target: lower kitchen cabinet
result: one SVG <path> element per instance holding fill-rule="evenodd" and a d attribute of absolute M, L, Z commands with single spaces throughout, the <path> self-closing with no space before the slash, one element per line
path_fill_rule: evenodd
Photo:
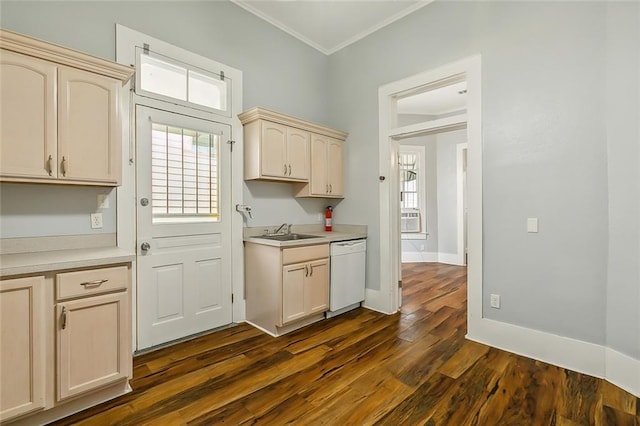
<path fill-rule="evenodd" d="M 0 421 L 16 420 L 16 424 L 43 424 L 130 391 L 127 381 L 132 371 L 132 333 L 130 316 L 130 264 L 118 264 L 74 270 L 54 271 L 35 276 L 4 278 L 0 281 L 0 380 L 1 384 L 0 403 Z"/>
<path fill-rule="evenodd" d="M 318 312 L 325 312 L 328 308 L 328 259 L 323 259 L 312 262 L 289 265 L 283 267 L 282 308 L 282 324 L 286 324 L 296 320 Z"/>
<path fill-rule="evenodd" d="M 46 317 L 45 305 L 44 275 L 0 281 L 0 421 L 45 408 L 45 334 L 44 325 Z"/>
<path fill-rule="evenodd" d="M 119 380 L 126 378 L 129 372 L 127 366 L 131 354 L 127 340 L 130 335 L 127 318 L 129 306 L 126 291 L 113 294 L 92 297 L 57 304 L 57 316 L 59 323 L 57 330 L 57 400 L 63 400 Z"/>
<path fill-rule="evenodd" d="M 275 336 L 280 335 L 324 318 L 323 314 L 329 307 L 329 244 L 323 244 L 286 248 L 246 242 L 245 250 L 246 317 L 249 323 Z"/>

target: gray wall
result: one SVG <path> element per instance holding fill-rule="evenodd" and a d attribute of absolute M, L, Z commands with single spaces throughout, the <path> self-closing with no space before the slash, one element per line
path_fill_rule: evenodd
<path fill-rule="evenodd" d="M 490 318 L 608 346 L 640 358 L 638 272 L 639 253 L 638 122 L 638 4 L 555 2 L 435 2 L 335 54 L 326 57 L 228 2 L 2 2 L 1 26 L 110 59 L 114 58 L 114 24 L 118 22 L 244 71 L 244 108 L 260 105 L 351 132 L 346 147 L 346 198 L 336 209 L 337 222 L 369 225 L 367 287 L 379 289 L 378 104 L 378 86 L 478 53 L 482 54 L 484 190 L 484 312 Z M 246 184 L 245 202 L 254 206 L 256 225 L 288 220 L 293 223 L 309 222 L 324 205 L 321 200 L 299 201 L 290 199 L 291 187 Z M 540 233 L 526 234 L 526 217 L 540 217 Z M 83 221 L 63 212 L 63 220 L 73 224 L 71 232 L 85 232 Z M 501 293 L 503 307 L 499 311 L 488 307 L 488 294 Z M 3 196 L 2 218 L 7 208 L 28 195 Z M 176 16 L 182 24 L 179 31 L 173 30 Z"/>
<path fill-rule="evenodd" d="M 606 296 L 607 310 L 606 332 L 607 336 L 607 345 L 619 351 L 640 358 L 640 274 L 639 270 L 640 260 L 640 134 L 639 129 L 640 117 L 639 110 L 640 90 L 639 77 L 640 33 L 638 27 L 640 19 L 640 7 L 638 2 L 631 4 L 612 3 L 607 5 L 607 77 L 605 82 L 606 94 L 607 120 L 606 135 L 608 143 L 608 183 L 609 229 L 608 283 Z"/>
<path fill-rule="evenodd" d="M 5 238 L 112 233 L 116 233 L 116 191 L 111 188 L 104 188 L 52 185 L 2 184 L 0 188 L 0 235 Z M 103 213 L 103 229 L 91 229 L 90 214 L 98 212 Z M 97 205 L 97 194 L 108 194 L 109 208 L 98 210 Z"/>
<path fill-rule="evenodd" d="M 458 233 L 457 226 L 458 207 L 457 202 L 457 144 L 466 142 L 466 130 L 458 130 L 460 131 L 442 133 L 436 135 L 437 145 L 437 186 L 438 200 L 437 204 L 438 214 L 438 253 L 457 254 Z"/>
<path fill-rule="evenodd" d="M 347 152 L 347 196 L 340 210 L 346 222 L 366 221 L 370 235 L 367 287 L 379 289 L 379 245 L 378 120 L 378 86 L 478 53 L 482 54 L 484 253 L 484 313 L 489 318 L 599 344 L 605 344 L 608 216 L 607 156 L 605 132 L 605 56 L 606 24 L 604 3 L 472 2 L 435 2 L 329 57 L 331 124 L 351 132 Z M 540 234 L 526 234 L 526 217 L 540 218 Z M 502 294 L 502 310 L 488 308 L 489 293 Z M 615 93 L 614 98 L 624 97 L 625 93 Z"/>
<path fill-rule="evenodd" d="M 193 1 L 185 2 L 77 1 L 61 2 L 3 1 L 1 7 L 0 26 L 107 59 L 115 60 L 115 24 L 118 23 L 236 68 L 243 72 L 243 109 L 261 106 L 327 125 L 327 89 L 328 61 L 327 57 L 269 24 L 229 2 Z M 252 206 L 255 219 L 249 221 L 249 225 L 264 225 L 287 221 L 295 224 L 316 222 L 317 213 L 323 212 L 326 203 L 320 200 L 296 200 L 291 197 L 292 189 L 289 185 L 249 184 L 244 186 L 244 202 Z M 86 224 L 74 214 L 60 214 L 59 219 L 61 232 L 73 234 L 86 233 Z M 39 216 L 34 214 L 26 217 L 16 236 L 29 236 L 43 229 Z M 0 191 L 6 192 L 0 212 L 2 219 L 7 213 L 5 206 L 23 203 L 19 191 L 6 191 L 3 184 Z M 65 207 L 56 199 L 52 199 L 52 211 L 64 211 Z M 105 221 L 115 222 L 115 208 L 105 213 Z M 45 194 L 47 187 L 40 187 L 34 195 Z M 340 224 L 339 207 L 336 211 L 336 221 Z M 64 199 L 74 198 L 72 190 Z M 79 195 L 76 204 L 83 204 Z"/>

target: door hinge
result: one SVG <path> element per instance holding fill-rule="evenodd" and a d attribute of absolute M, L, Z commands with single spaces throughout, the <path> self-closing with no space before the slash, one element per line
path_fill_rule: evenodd
<path fill-rule="evenodd" d="M 231 152 L 233 152 L 233 147 L 236 142 L 235 140 L 228 140 L 227 143 L 228 145 L 229 143 Z"/>
<path fill-rule="evenodd" d="M 225 77 L 224 71 L 220 71 L 220 80 L 224 81 Z"/>
<path fill-rule="evenodd" d="M 135 93 L 136 81 L 136 73 L 134 72 L 130 80 L 130 91 L 134 93 Z"/>
<path fill-rule="evenodd" d="M 398 283 L 398 288 L 402 288 L 402 280 L 399 280 Z"/>
<path fill-rule="evenodd" d="M 143 53 L 146 55 L 148 55 L 150 50 L 150 47 L 148 43 L 143 43 Z"/>
<path fill-rule="evenodd" d="M 234 295 L 232 292 L 231 296 L 231 300 L 233 304 L 234 302 Z"/>

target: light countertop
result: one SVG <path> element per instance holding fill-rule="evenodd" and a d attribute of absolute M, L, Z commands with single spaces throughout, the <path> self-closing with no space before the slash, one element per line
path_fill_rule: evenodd
<path fill-rule="evenodd" d="M 318 236 L 314 238 L 286 241 L 280 241 L 261 238 L 259 236 L 264 234 L 265 227 L 245 228 L 244 241 L 253 243 L 278 247 L 291 247 L 322 244 L 333 242 L 367 238 L 367 227 L 362 225 L 335 225 L 332 232 L 324 231 L 323 225 L 293 225 L 291 229 L 291 233 L 295 233 Z"/>
<path fill-rule="evenodd" d="M 57 270 L 88 267 L 135 261 L 135 253 L 116 247 L 108 247 L 106 248 L 74 249 L 70 250 L 60 250 L 28 253 L 6 254 L 0 256 L 0 277 L 16 275 L 39 273 Z"/>

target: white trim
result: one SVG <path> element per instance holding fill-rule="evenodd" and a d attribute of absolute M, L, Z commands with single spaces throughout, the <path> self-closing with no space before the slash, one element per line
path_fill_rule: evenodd
<path fill-rule="evenodd" d="M 231 0 L 231 2 L 278 28 L 288 34 L 294 37 L 326 55 L 330 55 L 362 39 L 380 29 L 410 14 L 434 1 L 435 0 L 421 0 L 398 13 L 382 21 L 375 25 L 370 27 L 339 44 L 330 48 L 326 48 L 299 33 L 280 21 L 265 13 L 243 0 Z"/>
<path fill-rule="evenodd" d="M 468 246 L 469 254 L 468 277 L 468 317 L 469 329 L 473 329 L 476 321 L 482 319 L 482 148 L 481 109 L 481 58 L 480 54 L 416 75 L 379 87 L 379 175 L 386 177 L 380 184 L 380 290 L 366 292 L 365 306 L 373 306 L 383 312 L 395 312 L 399 304 L 400 295 L 395 286 L 398 281 L 400 257 L 396 242 L 400 241 L 398 209 L 392 209 L 390 200 L 398 200 L 398 173 L 397 162 L 391 161 L 397 153 L 398 142 L 391 139 L 391 129 L 396 128 L 396 106 L 395 97 L 400 93 L 405 93 L 445 79 L 463 75 L 467 82 L 468 89 L 466 118 L 467 122 L 468 166 L 467 170 L 468 184 Z"/>
<path fill-rule="evenodd" d="M 468 142 L 456 144 L 456 194 L 457 204 L 456 208 L 457 220 L 457 258 L 454 264 L 461 265 L 465 265 L 465 240 L 464 217 L 464 160 L 463 151 L 468 148 Z"/>
<path fill-rule="evenodd" d="M 640 360 L 621 353 L 610 348 L 606 348 L 605 353 L 605 374 L 606 380 L 632 394 L 640 398 Z"/>
<path fill-rule="evenodd" d="M 381 292 L 383 291 L 367 288 L 365 290 L 365 301 L 363 301 L 362 306 L 368 309 L 385 314 L 394 314 L 397 310 L 396 308 L 392 309 L 385 309 L 389 303 L 389 297 L 388 293 Z"/>
<path fill-rule="evenodd" d="M 135 64 L 135 45 L 141 46 L 146 42 L 153 46 L 154 50 L 181 61 L 203 69 L 222 70 L 232 83 L 231 116 L 219 115 L 173 104 L 172 108 L 175 112 L 189 115 L 230 125 L 232 130 L 231 138 L 236 141 L 233 147 L 232 164 L 231 205 L 243 204 L 243 128 L 237 116 L 242 110 L 242 71 L 236 69 L 120 25 L 116 23 L 116 59 L 118 63 L 126 65 Z M 135 126 L 131 122 L 134 109 L 130 104 L 137 100 L 129 96 L 123 96 L 123 116 L 125 120 L 123 128 L 130 131 L 123 134 L 123 185 L 117 188 L 117 224 L 118 246 L 131 249 L 137 252 L 136 241 L 136 218 L 135 211 L 137 204 L 136 196 L 135 157 L 135 138 L 131 132 L 135 132 Z M 245 321 L 243 230 L 243 216 L 232 209 L 231 238 L 232 280 L 232 290 L 234 295 L 233 312 L 233 322 L 237 323 Z M 137 291 L 137 278 L 134 261 L 132 273 L 132 292 L 134 296 L 132 303 L 135 307 L 135 295 Z M 167 103 L 144 97 L 144 104 L 153 107 L 166 107 Z M 136 321 L 136 313 L 134 308 L 132 321 Z"/>
<path fill-rule="evenodd" d="M 523 327 L 484 318 L 473 322 L 473 329 L 469 329 L 465 338 L 484 344 L 564 368 L 604 379 L 639 398 L 640 396 L 640 360 L 631 357 L 604 346 Z"/>
<path fill-rule="evenodd" d="M 605 347 L 599 345 L 510 324 L 484 318 L 479 321 L 473 321 L 473 328 L 469 329 L 465 338 L 481 343 L 558 366 L 600 378 L 604 377 L 605 369 L 604 357 L 605 353 Z"/>
<path fill-rule="evenodd" d="M 448 253 L 438 253 L 438 262 L 440 263 L 447 264 L 451 265 L 464 266 L 463 260 L 461 260 L 459 254 L 457 253 L 452 254 Z"/>
<path fill-rule="evenodd" d="M 402 251 L 402 263 L 433 263 L 439 261 L 439 254 L 434 252 L 424 252 L 406 251 Z"/>
<path fill-rule="evenodd" d="M 389 130 L 389 137 L 402 138 L 414 137 L 420 135 L 438 133 L 462 129 L 466 126 L 467 118 L 467 113 L 443 118 L 409 125 L 400 127 L 396 127 Z"/>

